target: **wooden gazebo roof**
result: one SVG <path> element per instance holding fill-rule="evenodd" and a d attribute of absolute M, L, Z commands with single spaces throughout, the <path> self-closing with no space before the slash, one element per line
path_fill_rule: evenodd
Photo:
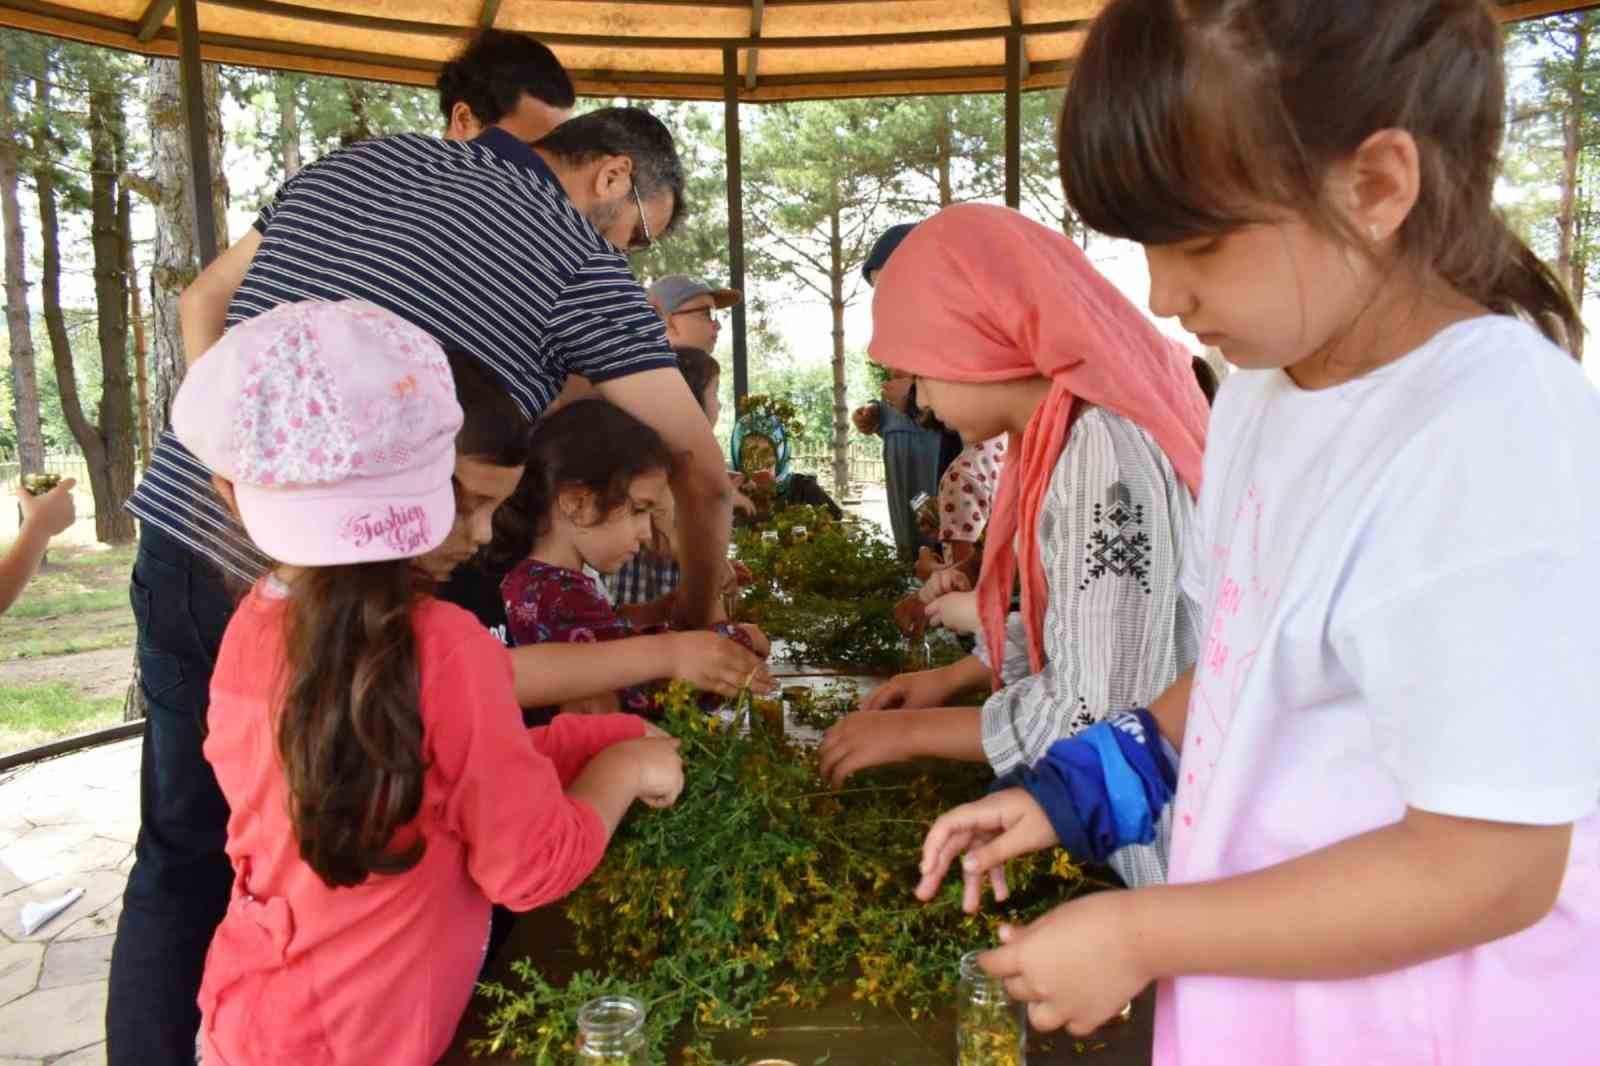
<path fill-rule="evenodd" d="M 1105 0 L 519 0 L 204 0 L 197 5 L 201 58 L 214 62 L 431 85 L 439 66 L 479 27 L 489 25 L 531 33 L 552 46 L 576 79 L 581 94 L 686 99 L 724 99 L 728 52 L 736 63 L 739 100 L 757 101 L 950 92 L 997 92 L 1006 89 L 1007 41 L 1020 42 L 1022 90 L 1062 84 L 1088 24 Z M 0 0 L 0 24 L 153 55 L 178 54 L 173 0 Z M 1506 20 L 1600 4 L 1600 0 L 1499 2 Z"/>

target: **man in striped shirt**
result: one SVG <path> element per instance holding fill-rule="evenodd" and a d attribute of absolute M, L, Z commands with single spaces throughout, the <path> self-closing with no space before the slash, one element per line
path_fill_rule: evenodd
<path fill-rule="evenodd" d="M 248 233 L 204 271 L 179 302 L 187 358 L 199 359 L 226 328 L 291 300 L 365 299 L 388 309 L 483 362 L 527 415 L 537 416 L 571 374 L 584 374 L 611 400 L 655 427 L 683 460 L 672 482 L 686 534 L 678 615 L 695 624 L 714 619 L 728 538 L 730 490 L 719 445 L 676 366 L 661 325 L 624 258 L 669 231 L 682 212 L 682 171 L 669 131 L 643 110 L 610 108 L 571 119 L 531 147 L 500 127 L 490 127 L 468 144 L 404 134 L 355 144 L 307 167 L 287 182 Z M 218 575 L 254 581 L 268 564 L 239 532 L 209 487 L 209 472 L 167 434 L 129 507 L 143 522 L 133 580 L 143 688 L 149 705 L 142 772 L 142 825 L 112 963 L 107 1055 L 111 1064 L 193 1062 L 194 998 L 209 940 L 226 904 L 232 873 L 223 850 L 228 812 L 201 752 L 210 670 L 233 604 Z"/>

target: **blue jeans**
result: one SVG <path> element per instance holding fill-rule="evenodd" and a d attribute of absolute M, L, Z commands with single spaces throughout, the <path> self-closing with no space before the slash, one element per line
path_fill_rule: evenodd
<path fill-rule="evenodd" d="M 141 826 L 112 954 L 106 1022 L 108 1066 L 192 1066 L 200 1018 L 197 997 L 209 944 L 228 904 L 233 874 L 224 849 L 229 809 L 203 752 L 210 680 L 220 642 L 236 603 L 217 568 L 179 541 L 147 525 L 142 530 L 130 591 L 136 619 L 141 686 L 147 705 L 141 768 Z"/>

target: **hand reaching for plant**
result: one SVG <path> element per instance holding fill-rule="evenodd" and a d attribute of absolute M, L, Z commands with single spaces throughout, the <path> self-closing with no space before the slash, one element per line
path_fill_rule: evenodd
<path fill-rule="evenodd" d="M 925 629 L 928 621 L 924 604 L 916 593 L 911 593 L 897 603 L 894 610 L 894 616 L 896 624 L 902 634 L 907 636 L 918 635 Z"/>
<path fill-rule="evenodd" d="M 624 742 L 635 769 L 635 797 L 652 807 L 663 808 L 673 806 L 682 790 L 684 780 L 678 740 L 670 737 L 654 737 L 648 735 L 637 740 Z"/>
<path fill-rule="evenodd" d="M 910 723 L 902 713 L 862 710 L 848 715 L 826 731 L 818 752 L 821 776 L 833 787 L 837 788 L 853 773 L 879 766 L 904 761 L 911 756 Z"/>
<path fill-rule="evenodd" d="M 766 665 L 761 658 L 731 639 L 709 631 L 670 633 L 671 677 L 687 681 L 700 690 L 728 697 L 736 696 L 747 685 L 757 691 L 768 692 L 775 686 Z"/>
<path fill-rule="evenodd" d="M 1004 901 L 1010 893 L 1003 874 L 1006 861 L 1058 844 L 1058 839 L 1042 806 L 1021 788 L 1003 790 L 946 812 L 935 821 L 924 841 L 921 868 L 922 876 L 914 892 L 924 902 L 934 898 L 955 857 L 962 855 L 963 910 L 975 914 L 979 907 L 981 881 L 986 875 L 994 888 L 996 901 Z"/>
<path fill-rule="evenodd" d="M 900 674 L 874 689 L 861 704 L 863 711 L 873 711 L 900 708 L 907 709 L 942 706 L 953 694 L 950 685 L 943 681 L 942 670 L 927 670 Z"/>
<path fill-rule="evenodd" d="M 926 615 L 928 622 L 956 632 L 975 633 L 981 626 L 978 609 L 977 594 L 973 592 L 952 592 L 936 599 L 926 605 Z"/>
<path fill-rule="evenodd" d="M 1156 976 L 1140 949 L 1141 942 L 1131 929 L 1133 909 L 1146 903 L 1146 889 L 1132 892 L 1097 892 L 1059 906 L 1028 926 L 1000 926 L 1001 947 L 985 952 L 978 961 L 986 972 L 1002 980 L 1011 998 L 1026 1003 L 1030 1022 L 1041 1031 L 1063 1029 L 1084 1037 L 1119 1013 L 1126 1013 L 1129 1004 Z"/>
<path fill-rule="evenodd" d="M 939 598 L 954 592 L 968 592 L 972 590 L 972 583 L 968 576 L 959 569 L 953 567 L 934 572 L 918 593 L 924 604 L 930 603 Z"/>

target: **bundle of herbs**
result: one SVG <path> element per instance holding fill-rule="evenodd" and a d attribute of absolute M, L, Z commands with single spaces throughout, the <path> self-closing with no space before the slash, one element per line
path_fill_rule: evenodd
<path fill-rule="evenodd" d="M 653 1060 L 665 1061 L 669 1047 L 682 1044 L 686 1063 L 715 1063 L 711 1039 L 724 1029 L 760 1033 L 772 1007 L 813 1007 L 842 987 L 864 1004 L 890 1007 L 916 1020 L 954 1003 L 959 961 L 965 951 L 992 943 L 998 920 L 1028 921 L 1065 896 L 1082 875 L 1061 853 L 1037 855 L 1011 865 L 1012 902 L 973 917 L 962 913 L 956 878 L 928 905 L 912 899 L 925 829 L 941 811 L 982 794 L 990 775 L 984 767 L 949 764 L 900 766 L 859 774 L 840 790 L 829 789 L 817 776 L 812 748 L 751 721 L 748 698 L 731 723 L 699 710 L 692 689 L 677 683 L 662 697 L 666 728 L 681 740 L 687 782 L 678 804 L 667 810 L 640 810 L 620 829 L 596 874 L 565 904 L 583 957 L 594 965 L 563 984 L 553 984 L 527 959 L 513 965 L 516 984 L 484 986 L 493 1005 L 476 1052 L 510 1052 L 537 1066 L 565 1064 L 572 1054 L 577 1010 L 594 995 L 631 994 L 649 1006 Z M 841 694 L 815 701 L 808 726 L 820 727 L 855 703 Z"/>
<path fill-rule="evenodd" d="M 784 655 L 795 662 L 858 668 L 868 672 L 894 673 L 913 666 L 942 665 L 964 655 L 957 639 L 943 631 L 927 634 L 929 663 L 911 663 L 923 651 L 911 646 L 893 618 L 896 603 L 916 587 L 911 568 L 900 561 L 893 546 L 853 515 L 837 520 L 821 507 L 797 506 L 782 509 L 760 524 L 735 531 L 734 555 L 749 568 L 754 578 L 738 601 L 738 620 L 757 623 L 770 638 L 784 642 Z"/>

